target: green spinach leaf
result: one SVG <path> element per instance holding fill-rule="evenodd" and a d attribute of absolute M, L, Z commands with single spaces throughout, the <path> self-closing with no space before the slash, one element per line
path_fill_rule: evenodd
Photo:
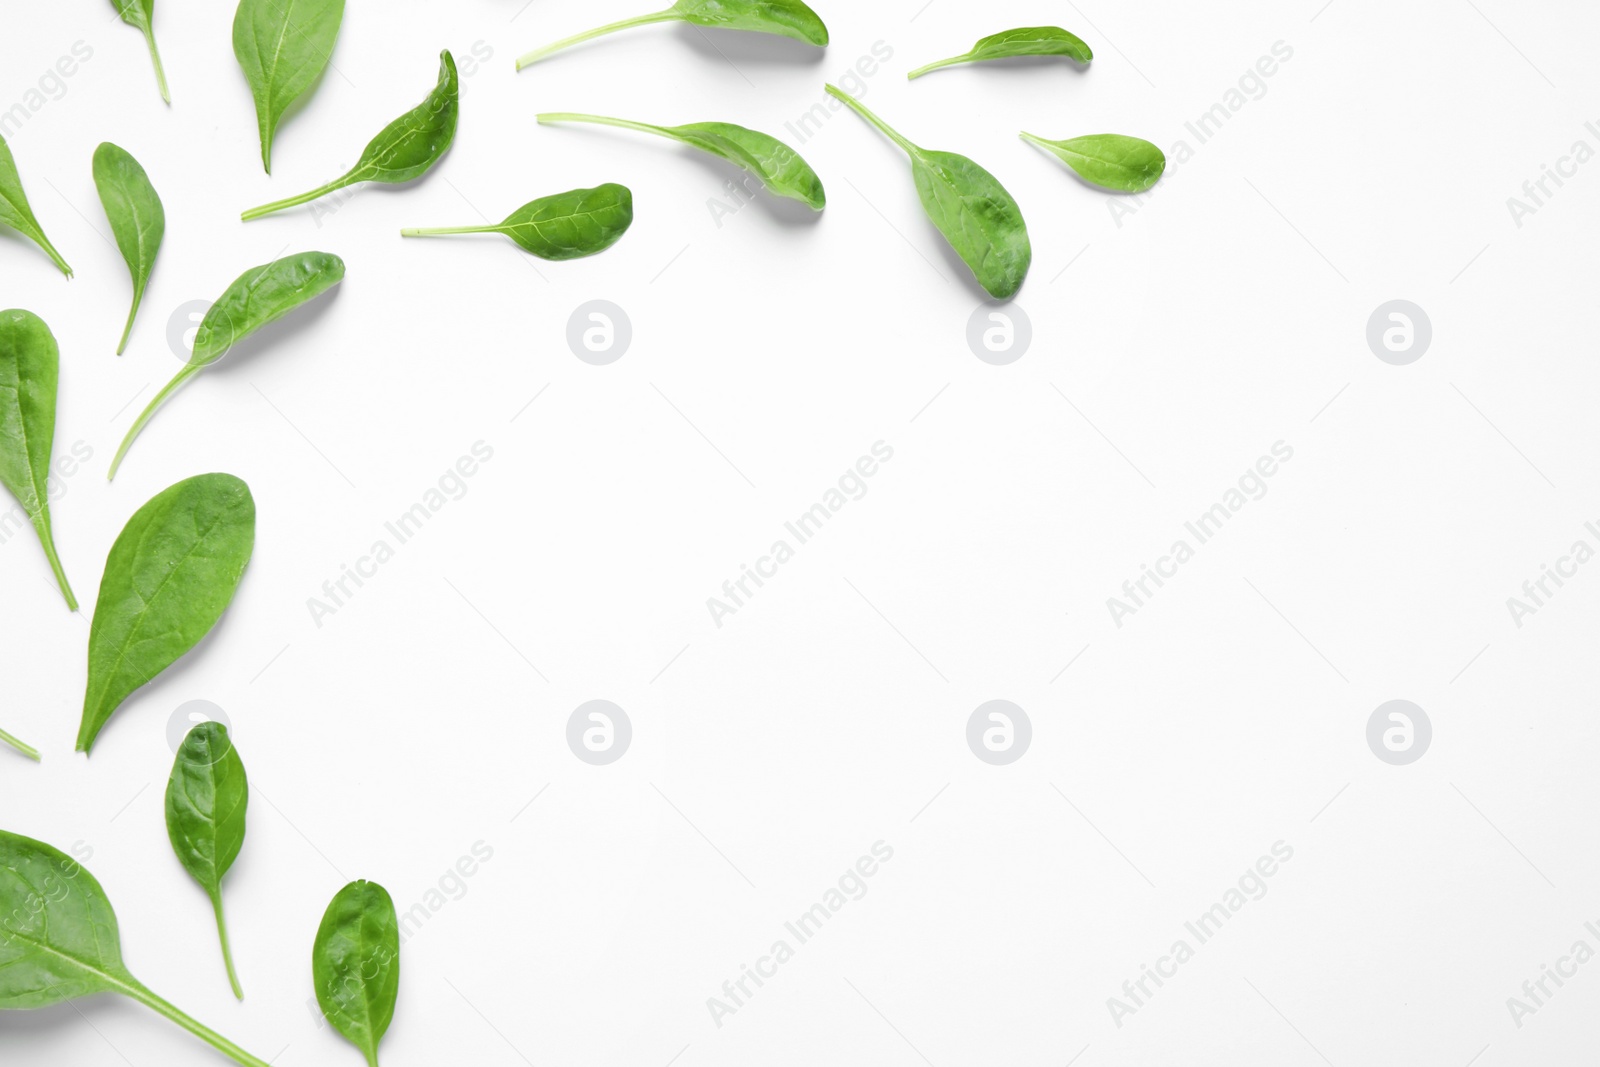
<path fill-rule="evenodd" d="M 240 0 L 233 24 L 233 48 L 255 100 L 264 169 L 270 174 L 272 144 L 276 130 L 286 111 L 318 82 L 330 60 L 342 21 L 345 0 Z"/>
<path fill-rule="evenodd" d="M 76 750 L 88 753 L 105 724 L 124 701 L 198 644 L 214 627 L 233 598 L 252 553 L 255 535 L 255 505 L 247 484 L 230 474 L 207 474 L 181 481 L 156 495 L 132 516 L 110 549 L 90 630 L 86 692 Z"/>
<path fill-rule="evenodd" d="M 169 839 L 182 865 L 207 893 L 212 903 L 228 979 L 236 998 L 243 999 L 232 956 L 221 896 L 221 883 L 240 852 L 245 836 L 249 786 L 245 769 L 225 726 L 209 721 L 195 726 L 182 741 L 166 788 L 165 811 Z"/>
<path fill-rule="evenodd" d="M 633 219 L 633 195 L 626 186 L 606 184 L 592 189 L 579 189 L 534 200 L 520 207 L 499 224 L 401 230 L 403 237 L 424 237 L 454 234 L 497 233 L 507 236 L 527 251 L 545 260 L 569 260 L 595 255 L 614 245 L 631 226 Z"/>
<path fill-rule="evenodd" d="M 1117 134 L 1088 135 L 1054 142 L 1023 131 L 1023 139 L 1054 154 L 1087 182 L 1114 191 L 1136 193 L 1150 189 L 1162 176 L 1166 163 L 1165 156 L 1157 146 L 1143 139 Z"/>
<path fill-rule="evenodd" d="M 378 1047 L 394 1016 L 400 974 L 398 921 L 391 897 L 383 887 L 373 882 L 355 881 L 342 888 L 329 905 L 319 927 L 313 949 L 312 965 L 316 996 L 327 1021 L 361 1051 L 371 1067 L 376 1067 Z"/>
<path fill-rule="evenodd" d="M 98 147 L 93 158 L 93 174 L 97 189 L 117 244 L 128 266 L 133 286 L 132 304 L 116 354 L 121 355 L 125 349 L 164 236 L 165 218 L 163 205 L 144 170 L 131 154 L 107 141 Z"/>
<path fill-rule="evenodd" d="M 667 10 L 613 23 L 564 39 L 521 56 L 516 63 L 519 70 L 564 49 L 600 36 L 642 25 L 671 21 L 681 21 L 703 27 L 750 31 L 783 36 L 821 47 L 829 44 L 829 33 L 821 18 L 801 0 L 680 0 Z"/>
<path fill-rule="evenodd" d="M 164 71 L 153 31 L 153 12 L 154 0 L 111 0 L 112 5 L 117 11 L 124 22 L 140 30 L 145 37 L 155 69 L 161 94 L 164 101 L 170 105 L 170 96 Z"/>
<path fill-rule="evenodd" d="M 245 1067 L 269 1067 L 267 1062 L 247 1052 L 184 1013 L 148 989 L 131 974 L 122 960 L 117 917 L 102 887 L 88 870 L 54 847 L 26 837 L 0 830 L 0 927 L 0 1010 L 40 1009 L 96 993 L 119 993 L 147 1006 Z"/>
<path fill-rule="evenodd" d="M 304 204 L 351 185 L 367 181 L 401 185 L 422 176 L 444 156 L 453 142 L 459 118 L 459 76 L 451 53 L 443 51 L 437 85 L 423 102 L 387 126 L 368 143 L 355 167 L 341 177 L 309 192 L 246 211 L 241 218 L 248 221 L 288 208 Z"/>
<path fill-rule="evenodd" d="M 594 115 L 571 113 L 547 113 L 536 116 L 539 123 L 580 122 L 614 126 L 650 133 L 676 140 L 729 161 L 755 175 L 775 195 L 802 201 L 815 210 L 822 211 L 826 203 L 825 191 L 818 175 L 803 158 L 785 143 L 764 133 L 729 123 L 705 122 L 672 127 L 665 127 Z"/>
<path fill-rule="evenodd" d="M 22 506 L 34 528 L 69 609 L 77 611 L 77 603 L 66 578 L 53 540 L 49 502 L 49 478 L 55 428 L 60 349 L 48 326 L 33 313 L 21 310 L 0 311 L 0 480 Z"/>
<path fill-rule="evenodd" d="M 337 284 L 344 277 L 345 264 L 338 256 L 321 252 L 307 252 L 276 260 L 241 274 L 212 306 L 197 329 L 189 361 L 152 400 L 127 433 L 113 461 L 107 478 L 113 478 L 132 444 L 162 404 L 189 380 L 223 356 L 240 340 L 312 300 Z"/>
<path fill-rule="evenodd" d="M 995 177 L 972 160 L 961 155 L 923 149 L 906 139 L 855 99 L 831 84 L 826 90 L 862 116 L 906 152 L 912 163 L 914 180 L 925 212 L 991 297 L 1008 300 L 1021 288 L 1031 264 L 1031 244 L 1019 205 Z"/>
<path fill-rule="evenodd" d="M 1088 44 L 1074 34 L 1058 27 L 1030 27 L 1010 30 L 980 39 L 968 53 L 931 63 L 908 73 L 908 79 L 914 79 L 939 68 L 965 63 L 1029 56 L 1065 56 L 1083 64 L 1089 64 L 1093 58 L 1092 50 Z"/>
<path fill-rule="evenodd" d="M 4 137 L 0 135 L 0 224 L 16 230 L 40 246 L 67 277 L 71 279 L 73 272 L 45 235 L 34 216 L 23 188 L 14 158 Z"/>
<path fill-rule="evenodd" d="M 35 762 L 40 762 L 41 757 L 37 750 L 7 732 L 0 730 L 0 742 L 10 747 Z"/>

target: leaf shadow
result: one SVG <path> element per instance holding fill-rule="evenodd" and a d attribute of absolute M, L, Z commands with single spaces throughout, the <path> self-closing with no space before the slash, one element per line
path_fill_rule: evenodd
<path fill-rule="evenodd" d="M 818 66 L 825 60 L 826 50 L 803 41 L 774 34 L 738 30 L 709 28 L 681 22 L 676 28 L 678 36 L 701 58 L 711 62 L 721 61 L 734 66 L 736 72 L 740 63 L 758 66 Z"/>
<path fill-rule="evenodd" d="M 239 373 L 233 368 L 251 363 L 264 349 L 293 346 L 307 332 L 314 328 L 331 310 L 344 284 L 342 280 L 337 286 L 280 319 L 265 326 L 237 342 L 221 357 L 205 369 L 204 374 L 213 377 Z"/>

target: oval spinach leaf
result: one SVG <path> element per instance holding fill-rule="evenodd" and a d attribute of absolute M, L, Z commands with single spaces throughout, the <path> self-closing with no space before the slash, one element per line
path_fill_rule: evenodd
<path fill-rule="evenodd" d="M 163 67 L 153 32 L 153 8 L 154 0 L 111 0 L 112 5 L 117 11 L 124 22 L 140 30 L 145 37 L 155 69 L 161 94 L 164 101 L 170 105 L 170 97 Z"/>
<path fill-rule="evenodd" d="M 390 124 L 369 142 L 355 167 L 341 177 L 309 192 L 246 211 L 241 218 L 248 221 L 288 208 L 304 204 L 345 187 L 367 181 L 391 184 L 403 184 L 422 176 L 447 152 L 453 142 L 459 118 L 459 76 L 451 53 L 445 50 L 441 55 L 439 77 L 435 88 L 421 104 Z"/>
<path fill-rule="evenodd" d="M 74 273 L 45 235 L 34 216 L 23 188 L 14 158 L 4 137 L 0 135 L 0 223 L 16 230 L 41 247 L 69 279 Z"/>
<path fill-rule="evenodd" d="M 117 351 L 120 356 L 125 349 L 164 235 L 165 218 L 163 205 L 144 170 L 131 154 L 107 141 L 98 147 L 93 158 L 93 173 L 97 189 L 117 244 L 129 268 L 133 286 L 132 304 Z"/>
<path fill-rule="evenodd" d="M 1029 27 L 1010 30 L 980 39 L 969 52 L 925 65 L 908 73 L 908 79 L 914 79 L 937 69 L 957 64 L 1009 58 L 1033 56 L 1065 56 L 1085 65 L 1093 60 L 1092 50 L 1088 44 L 1075 35 L 1059 27 Z"/>
<path fill-rule="evenodd" d="M 40 762 L 41 758 L 38 751 L 7 732 L 0 730 L 0 742 L 12 748 L 24 756 L 35 762 Z"/>
<path fill-rule="evenodd" d="M 113 478 L 128 450 L 161 405 L 185 383 L 224 355 L 239 341 L 332 288 L 344 278 L 345 266 L 340 257 L 324 252 L 307 252 L 279 259 L 241 274 L 209 309 L 196 333 L 189 361 L 153 399 L 128 431 L 112 463 L 107 479 Z"/>
<path fill-rule="evenodd" d="M 221 896 L 221 883 L 240 852 L 245 835 L 248 792 L 247 773 L 224 725 L 209 721 L 195 726 L 181 743 L 169 780 L 165 800 L 166 825 L 171 843 L 182 865 L 207 893 L 212 903 L 228 979 L 236 998 L 243 999 L 232 956 Z"/>
<path fill-rule="evenodd" d="M 1162 176 L 1166 163 L 1165 156 L 1157 146 L 1143 139 L 1115 134 L 1090 135 L 1052 142 L 1023 131 L 1021 138 L 1054 154 L 1087 182 L 1114 191 L 1135 193 L 1150 189 Z"/>
<path fill-rule="evenodd" d="M 277 126 L 290 106 L 316 84 L 330 61 L 342 20 L 345 0 L 239 0 L 232 31 L 234 53 L 243 70 L 255 101 L 264 169 L 270 174 L 272 144 Z"/>
<path fill-rule="evenodd" d="M 132 516 L 109 551 L 89 637 L 87 683 L 77 749 L 88 754 L 104 725 L 125 700 L 193 648 L 214 627 L 233 598 L 252 553 L 255 534 L 255 505 L 247 484 L 230 474 L 206 474 L 182 481 L 157 494 Z"/>
<path fill-rule="evenodd" d="M 59 360 L 58 344 L 47 325 L 33 313 L 21 310 L 0 311 L 0 480 L 22 506 L 34 528 L 69 609 L 77 611 L 77 603 L 66 578 L 53 540 L 49 502 L 49 477 L 55 427 Z"/>
<path fill-rule="evenodd" d="M 1019 205 L 995 177 L 969 158 L 960 155 L 923 149 L 906 139 L 851 96 L 830 84 L 826 91 L 850 107 L 901 147 L 911 159 L 914 179 L 925 212 L 989 294 L 998 299 L 1009 299 L 1021 288 L 1032 261 L 1031 243 Z"/>
<path fill-rule="evenodd" d="M 312 965 L 316 996 L 325 1017 L 333 1027 L 361 1050 L 370 1066 L 377 1067 L 377 1049 L 394 1016 L 400 974 L 398 921 L 390 895 L 379 884 L 357 880 L 342 888 L 329 905 L 319 927 L 313 949 Z"/>
<path fill-rule="evenodd" d="M 580 122 L 615 126 L 654 134 L 679 141 L 729 161 L 755 175 L 775 195 L 800 200 L 818 212 L 825 208 L 826 198 L 821 180 L 807 162 L 785 143 L 764 133 L 730 123 L 704 122 L 672 127 L 665 127 L 594 115 L 571 113 L 547 113 L 536 116 L 539 123 Z"/>
<path fill-rule="evenodd" d="M 569 260 L 595 255 L 614 245 L 631 226 L 633 219 L 632 193 L 626 186 L 606 184 L 592 189 L 579 189 L 534 200 L 520 207 L 499 224 L 401 230 L 403 237 L 424 237 L 454 234 L 497 233 L 507 236 L 527 251 L 545 260 Z"/>
<path fill-rule="evenodd" d="M 0 829 L 0 911 L 5 917 L 0 946 L 0 1010 L 40 1009 L 88 995 L 110 992 L 125 995 L 157 1012 L 245 1067 L 269 1067 L 267 1062 L 248 1053 L 151 992 L 130 973 L 122 960 L 117 917 L 101 885 L 85 868 L 53 846 Z"/>
<path fill-rule="evenodd" d="M 801 0 L 680 0 L 665 11 L 624 20 L 581 33 L 527 53 L 517 60 L 518 71 L 564 49 L 600 36 L 642 25 L 670 21 L 681 21 L 705 27 L 748 31 L 779 35 L 821 47 L 829 44 L 829 33 L 821 18 Z"/>

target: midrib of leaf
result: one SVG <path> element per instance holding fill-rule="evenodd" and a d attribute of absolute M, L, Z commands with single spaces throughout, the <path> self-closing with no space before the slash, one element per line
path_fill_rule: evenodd
<path fill-rule="evenodd" d="M 29 486 L 34 496 L 31 507 L 24 501 L 24 507 L 29 513 L 31 520 L 37 522 L 48 500 L 47 485 L 41 486 L 38 479 L 38 474 L 33 465 L 30 440 L 28 434 L 28 421 L 23 411 L 20 386 L 21 376 L 19 365 L 16 381 L 4 383 L 0 388 L 9 391 L 15 399 L 15 405 L 29 480 Z"/>
<path fill-rule="evenodd" d="M 124 970 L 121 974 L 115 974 L 101 969 L 98 965 L 64 952 L 47 942 L 18 931 L 8 931 L 8 940 L 20 941 L 43 953 L 71 964 L 89 974 L 103 979 L 120 991 L 126 992 L 132 989 L 122 979 L 133 977 Z M 49 897 L 36 885 L 20 871 L 13 867 L 8 866 L 3 869 L 18 881 L 37 898 L 48 901 Z M 86 920 L 97 950 L 101 949 L 99 926 L 86 914 Z M 39 913 L 44 928 L 43 936 L 49 936 L 49 910 L 44 910 Z"/>
<path fill-rule="evenodd" d="M 544 225 L 553 225 L 559 222 L 580 218 L 586 218 L 598 223 L 597 216 L 599 211 L 577 211 L 553 218 L 544 220 Z M 539 222 L 532 220 L 511 224 L 508 228 L 514 230 L 529 226 L 536 231 L 541 237 L 545 237 L 543 226 Z"/>

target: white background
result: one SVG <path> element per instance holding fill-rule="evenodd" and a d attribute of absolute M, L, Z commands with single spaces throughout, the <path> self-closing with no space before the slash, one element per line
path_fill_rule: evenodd
<path fill-rule="evenodd" d="M 84 441 L 95 454 L 53 506 L 60 553 L 86 609 L 67 614 L 30 532 L 0 545 L 6 727 L 44 749 L 41 767 L 0 754 L 0 825 L 81 852 L 117 906 L 129 968 L 156 991 L 283 1067 L 359 1061 L 310 1011 L 309 946 L 326 901 L 349 878 L 380 880 L 409 909 L 481 841 L 494 855 L 410 941 L 385 1064 L 1272 1064 L 1567 1064 L 1591 1056 L 1600 964 L 1589 964 L 1519 1029 L 1505 1003 L 1600 919 L 1594 687 L 1600 568 L 1586 568 L 1519 629 L 1505 603 L 1600 518 L 1592 316 L 1600 165 L 1589 164 L 1519 229 L 1505 203 L 1600 119 L 1591 49 L 1600 20 L 1574 3 L 1473 0 L 1185 3 L 829 2 L 830 49 L 655 25 L 513 72 L 520 51 L 644 8 L 622 0 L 351 0 L 331 70 L 308 106 L 283 124 L 265 177 L 249 95 L 230 48 L 231 3 L 159 0 L 157 28 L 174 100 L 162 106 L 142 39 L 99 0 L 10 3 L 0 39 L 0 108 L 20 101 L 78 40 L 94 54 L 10 140 L 38 217 L 78 274 L 69 283 L 29 244 L 0 239 L 1 302 L 43 315 L 62 343 L 58 455 Z M 667 142 L 617 130 L 537 127 L 539 110 L 585 110 L 656 122 L 731 120 L 781 135 L 878 41 L 893 50 L 864 99 L 913 140 L 979 159 L 1025 206 L 1036 260 L 1017 303 L 1033 320 L 1033 348 L 1005 368 L 975 359 L 964 333 L 981 296 L 920 214 L 904 156 L 859 119 L 839 114 L 800 148 L 828 183 L 828 211 L 812 223 L 765 195 L 717 226 L 707 205 L 734 171 Z M 210 640 L 122 707 L 88 759 L 74 754 L 90 611 L 108 547 L 132 511 L 169 483 L 210 470 L 243 476 L 260 509 L 256 551 L 236 601 Z M 196 698 L 224 707 L 253 780 L 249 838 L 225 889 L 246 1003 L 230 998 L 204 897 L 171 856 L 161 816 L 169 716 Z M 101 475 L 137 408 L 181 366 L 166 342 L 169 316 L 285 250 L 343 255 L 344 285 L 192 383 L 156 418 L 110 486 Z M 464 79 L 457 145 L 423 181 L 242 226 L 239 210 L 321 184 L 432 86 L 442 46 L 465 62 L 475 46 L 493 57 Z M 9 1064 L 213 1064 L 220 1058 L 134 1004 L 104 998 L 0 1019 L 0 1058 Z M 399 228 L 497 219 L 533 197 L 609 180 L 635 189 L 638 221 L 617 247 L 589 261 L 544 264 L 495 237 L 402 242 Z M 109 138 L 140 158 L 167 205 L 167 239 L 127 355 L 114 356 L 129 289 L 89 175 L 93 147 Z M 1116 130 L 1195 151 L 1117 225 L 1107 200 L 1015 136 L 1023 128 L 1054 138 Z M 895 450 L 869 489 L 719 630 L 705 602 L 881 439 Z M 1280 440 L 1294 460 L 1141 611 L 1117 628 L 1105 603 Z M 895 857 L 745 1008 L 716 1027 L 705 1004 L 880 839 Z M 306 605 L 479 440 L 495 455 L 428 527 L 320 629 Z M 1115 1026 L 1107 1003 L 1280 840 L 1295 856 L 1144 1008 Z M 1011 25 L 1064 24 L 1094 44 L 1092 70 L 1051 63 L 947 70 L 910 84 L 903 72 Z M 980 763 L 964 741 L 972 709 L 1000 697 L 1027 709 L 1033 747 L 1008 768 Z M 1366 747 L 1368 715 L 1395 697 L 1427 709 L 1435 741 L 1419 763 L 1393 768 Z M 627 709 L 635 740 L 617 764 L 586 766 L 565 745 L 568 715 L 597 697 Z M 1367 317 L 1396 297 L 1422 305 L 1436 334 L 1422 361 L 1394 368 L 1368 350 Z M 625 358 L 597 369 L 567 349 L 567 317 L 591 298 L 620 304 L 635 330 Z M 1206 145 L 1185 130 L 1281 40 L 1294 54 Z"/>

